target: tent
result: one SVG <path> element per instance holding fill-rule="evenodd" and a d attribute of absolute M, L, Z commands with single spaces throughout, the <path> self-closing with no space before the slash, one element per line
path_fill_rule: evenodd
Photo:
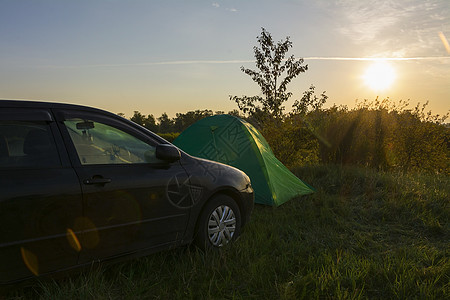
<path fill-rule="evenodd" d="M 189 154 L 198 157 L 216 161 L 233 166 L 243 171 L 250 177 L 255 193 L 255 203 L 278 206 L 296 196 L 311 193 L 315 190 L 303 182 L 293 174 L 276 158 L 264 137 L 248 122 L 230 115 L 214 115 L 200 120 L 189 127 L 175 139 L 174 144 Z"/>

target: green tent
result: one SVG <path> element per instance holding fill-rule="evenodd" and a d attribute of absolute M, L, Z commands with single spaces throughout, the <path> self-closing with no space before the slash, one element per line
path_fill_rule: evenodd
<path fill-rule="evenodd" d="M 212 160 L 233 166 L 243 171 L 250 177 L 255 193 L 255 203 L 278 206 L 295 196 L 308 194 L 313 192 L 312 188 L 303 182 L 293 174 L 275 157 L 266 140 L 250 123 L 230 115 L 215 115 L 198 121 L 185 130 L 175 139 L 174 144 L 191 155 Z"/>

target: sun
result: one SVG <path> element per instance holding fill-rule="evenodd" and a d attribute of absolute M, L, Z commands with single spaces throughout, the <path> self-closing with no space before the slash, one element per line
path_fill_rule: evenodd
<path fill-rule="evenodd" d="M 396 78 L 396 74 L 393 68 L 388 62 L 384 61 L 377 61 L 370 65 L 367 69 L 363 77 L 365 84 L 369 86 L 372 90 L 379 91 L 385 90 L 390 87 Z"/>

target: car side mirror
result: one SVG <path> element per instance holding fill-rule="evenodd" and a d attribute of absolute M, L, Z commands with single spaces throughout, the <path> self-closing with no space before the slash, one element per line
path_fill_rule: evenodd
<path fill-rule="evenodd" d="M 169 162 L 174 162 L 180 159 L 181 157 L 180 150 L 179 152 L 178 148 L 170 144 L 160 144 L 156 146 L 156 148 L 155 152 L 156 158 Z"/>

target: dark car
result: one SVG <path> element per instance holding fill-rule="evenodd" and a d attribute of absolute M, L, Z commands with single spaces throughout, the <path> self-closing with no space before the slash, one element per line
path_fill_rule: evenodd
<path fill-rule="evenodd" d="M 155 134 L 132 122 L 109 112 L 87 107 L 57 103 L 0 100 L 0 284 L 8 284 L 32 277 L 84 266 L 100 261 L 144 255 L 164 249 L 194 242 L 202 248 L 215 248 L 223 246 L 238 236 L 242 227 L 248 222 L 253 206 L 253 191 L 248 177 L 241 171 L 232 167 L 190 156 Z"/>

